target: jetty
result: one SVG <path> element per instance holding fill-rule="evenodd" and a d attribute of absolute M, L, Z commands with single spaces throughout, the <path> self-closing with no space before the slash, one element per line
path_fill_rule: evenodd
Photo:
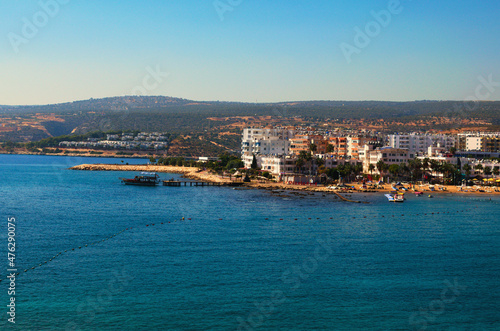
<path fill-rule="evenodd" d="M 166 181 L 162 181 L 164 187 L 165 186 L 173 187 L 190 186 L 196 186 L 194 187 L 202 186 L 200 187 L 207 186 L 229 186 L 236 187 L 243 186 L 245 182 L 218 182 L 196 181 L 184 181 L 168 180 L 164 180 Z"/>

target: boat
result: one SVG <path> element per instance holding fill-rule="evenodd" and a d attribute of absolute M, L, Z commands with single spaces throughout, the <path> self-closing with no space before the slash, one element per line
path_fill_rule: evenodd
<path fill-rule="evenodd" d="M 142 172 L 140 176 L 136 176 L 132 179 L 120 178 L 125 185 L 150 186 L 154 186 L 158 185 L 160 181 L 159 177 L 156 173 L 152 173 Z"/>
<path fill-rule="evenodd" d="M 423 195 L 423 192 L 417 191 L 415 192 L 414 192 L 416 196 L 420 196 Z"/>
<path fill-rule="evenodd" d="M 390 202 L 404 202 L 405 199 L 403 194 L 393 194 L 395 195 L 389 194 L 385 194 L 385 196 L 388 200 Z"/>
<path fill-rule="evenodd" d="M 394 197 L 394 202 L 404 202 L 405 199 L 403 194 L 396 194 Z"/>

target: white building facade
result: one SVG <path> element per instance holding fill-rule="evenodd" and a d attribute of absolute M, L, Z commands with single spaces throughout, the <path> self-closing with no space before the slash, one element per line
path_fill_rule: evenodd
<path fill-rule="evenodd" d="M 424 134 L 413 133 L 409 134 L 396 134 L 388 136 L 389 142 L 389 147 L 396 148 L 407 149 L 410 154 L 412 158 L 418 154 L 422 155 L 426 153 L 429 147 L 434 146 L 439 146 L 444 148 L 449 151 L 453 147 L 455 147 L 456 142 L 456 138 L 453 136 L 441 134 Z"/>

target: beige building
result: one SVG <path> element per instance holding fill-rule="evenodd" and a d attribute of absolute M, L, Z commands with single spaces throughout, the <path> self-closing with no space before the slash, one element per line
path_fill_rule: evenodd
<path fill-rule="evenodd" d="M 365 173 L 369 173 L 368 168 L 370 164 L 373 164 L 375 168 L 372 173 L 380 173 L 376 167 L 377 163 L 381 161 L 388 165 L 396 164 L 407 163 L 410 158 L 409 153 L 407 149 L 401 149 L 389 147 L 376 148 L 377 149 L 366 152 L 365 159 L 363 163 L 363 170 Z"/>

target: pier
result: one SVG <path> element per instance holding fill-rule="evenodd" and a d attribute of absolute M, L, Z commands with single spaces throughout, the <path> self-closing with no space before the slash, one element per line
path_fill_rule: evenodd
<path fill-rule="evenodd" d="M 166 180 L 164 181 L 163 182 L 163 186 L 175 187 L 188 186 L 202 186 L 200 187 L 209 186 L 232 186 L 234 187 L 241 186 L 245 183 L 241 182 L 214 182 L 192 181 L 180 181 L 170 180 Z"/>

